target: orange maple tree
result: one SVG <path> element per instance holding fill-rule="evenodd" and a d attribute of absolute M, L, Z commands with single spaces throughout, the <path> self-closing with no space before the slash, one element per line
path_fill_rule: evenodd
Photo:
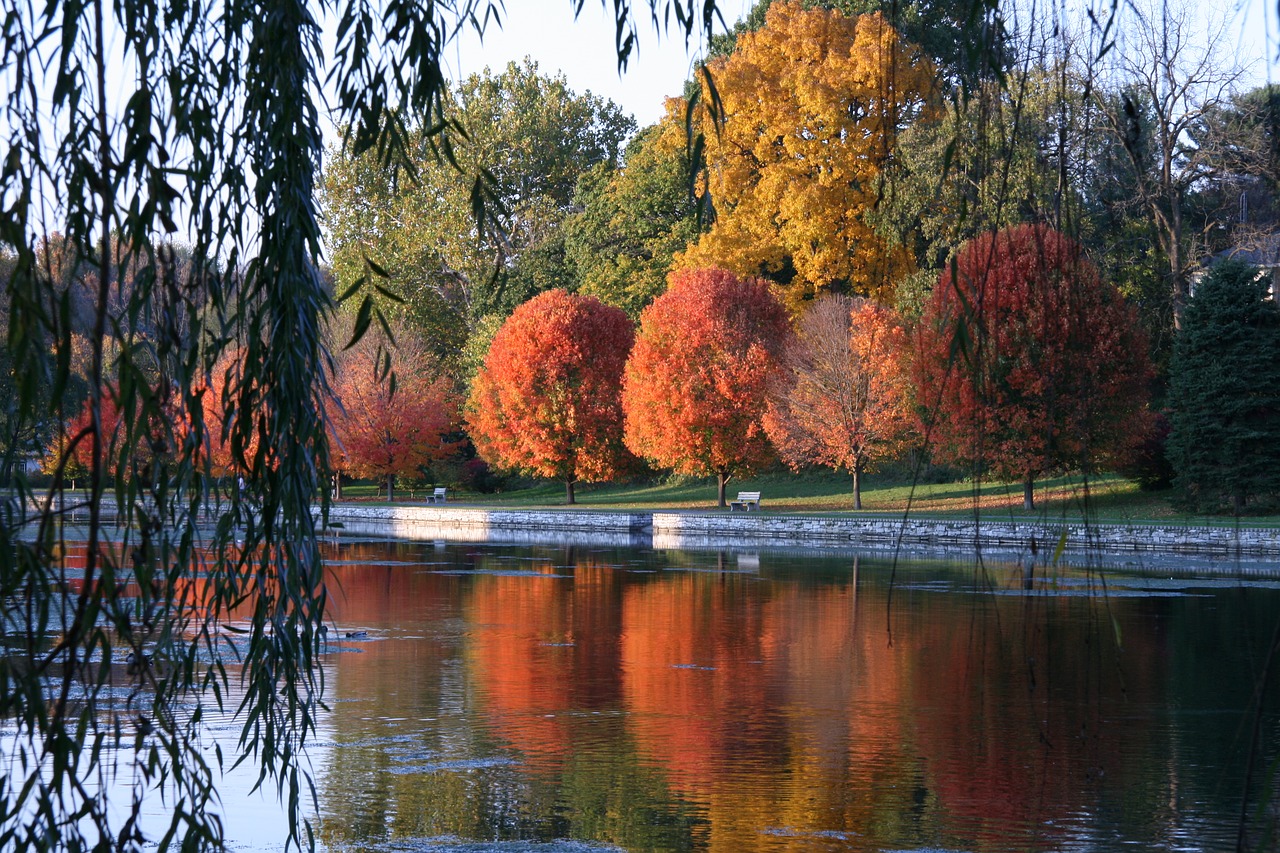
<path fill-rule="evenodd" d="M 636 463 L 622 442 L 621 376 L 635 331 L 625 313 L 588 296 L 577 296 L 555 288 L 520 305 L 500 328 L 475 379 L 466 412 L 468 430 L 481 456 L 499 466 L 565 482 L 567 503 L 575 503 L 575 483 L 607 481 Z"/>
<path fill-rule="evenodd" d="M 220 355 L 211 372 L 193 391 L 200 404 L 204 428 L 204 446 L 197 450 L 197 458 L 205 457 L 211 473 L 217 477 L 246 473 L 247 466 L 238 462 L 232 446 L 239 448 L 240 436 L 232 437 L 232 424 L 227 423 L 227 412 L 233 409 L 243 374 L 241 362 L 243 352 L 238 346 L 227 349 Z M 252 460 L 257 448 L 256 434 L 249 430 L 242 430 L 241 434 L 248 431 L 252 436 L 240 455 L 243 461 Z"/>
<path fill-rule="evenodd" d="M 93 427 L 92 400 L 86 400 L 75 417 L 56 433 L 47 448 L 40 468 L 54 477 L 60 487 L 65 482 L 93 475 L 95 450 L 100 457 L 101 473 L 108 477 L 128 478 L 140 475 L 145 478 L 158 473 L 150 467 L 157 461 L 165 462 L 173 459 L 175 447 L 185 426 L 173 398 L 168 396 L 169 384 L 161 382 L 154 386 L 137 387 L 121 408 L 121 392 L 116 385 L 102 387 L 98 431 Z M 122 469 L 119 463 L 127 458 L 130 464 Z"/>
<path fill-rule="evenodd" d="M 764 425 L 780 455 L 794 470 L 806 464 L 823 465 L 852 473 L 855 509 L 861 509 L 861 476 L 876 459 L 891 456 L 905 448 L 915 425 L 905 358 L 908 348 L 907 334 L 894 311 L 868 301 L 828 294 L 815 302 L 801 318 L 797 332 L 783 352 L 780 368 L 771 379 Z"/>
<path fill-rule="evenodd" d="M 423 468 L 456 452 L 462 442 L 455 437 L 459 424 L 459 404 L 450 379 L 439 374 L 437 362 L 419 337 L 402 328 L 396 334 L 395 347 L 387 348 L 373 332 L 364 336 L 358 344 L 341 352 L 336 359 L 332 387 L 338 404 L 330 414 L 334 439 L 334 465 L 359 477 L 377 478 L 385 482 L 388 500 L 393 500 L 395 477 L 416 475 Z M 393 361 L 385 362 L 388 353 Z"/>
<path fill-rule="evenodd" d="M 677 270 L 670 277 L 668 290 L 642 312 L 639 332 L 626 369 L 623 392 L 626 443 L 632 451 L 658 465 L 696 476 L 717 475 L 719 506 L 725 506 L 725 485 L 735 473 L 748 473 L 773 456 L 762 424 L 767 381 L 790 331 L 785 311 L 768 283 L 758 278 L 741 279 L 724 269 Z"/>
<path fill-rule="evenodd" d="M 87 400 L 75 417 L 64 428 L 59 429 L 47 447 L 41 465 L 42 471 L 54 477 L 58 487 L 69 481 L 74 490 L 76 480 L 89 475 L 93 468 L 95 447 L 98 443 L 98 435 L 93 429 L 91 405 Z M 121 421 L 119 409 L 112 394 L 104 391 L 100 409 L 102 471 L 108 475 L 114 475 L 116 471 L 114 448 Z"/>
<path fill-rule="evenodd" d="M 975 466 L 998 477 L 1024 482 L 1024 507 L 1032 510 L 1034 480 L 1042 474 L 1063 469 L 1085 470 L 1125 450 L 1145 432 L 1148 367 L 1146 344 L 1134 314 L 1113 285 L 1105 283 L 1074 241 L 1045 225 L 1021 225 L 978 238 L 963 246 L 953 267 L 942 275 L 920 326 L 916 375 L 926 419 L 925 430 L 941 459 Z"/>

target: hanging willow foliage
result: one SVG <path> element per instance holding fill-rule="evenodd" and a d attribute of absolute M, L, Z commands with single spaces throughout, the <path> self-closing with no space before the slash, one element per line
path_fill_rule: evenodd
<path fill-rule="evenodd" d="M 0 258 L 6 267 L 7 344 L 17 391 L 7 411 L 0 528 L 0 849 L 222 849 L 216 789 L 223 766 L 246 761 L 287 806 L 291 846 L 315 843 L 306 815 L 315 792 L 299 759 L 320 711 L 326 588 L 316 541 L 330 465 L 324 436 L 327 354 L 320 331 L 333 302 L 319 275 L 321 237 L 315 189 L 322 150 L 322 88 L 352 149 L 398 160 L 410 124 L 439 128 L 430 138 L 447 161 L 453 133 L 443 101 L 442 51 L 465 28 L 484 29 L 502 10 L 493 0 L 347 0 L 333 5 L 313 0 L 51 0 L 47 5 L 10 0 L 0 23 L 0 129 L 7 153 L 0 167 Z M 627 0 L 605 0 L 618 21 L 616 51 L 622 67 L 636 43 L 638 17 L 689 36 L 711 28 L 714 0 L 652 0 L 635 10 Z M 58 424 L 52 488 L 37 492 L 20 473 L 34 435 L 48 432 Z M 241 731 L 234 756 L 201 743 L 202 717 L 234 712 Z M 210 466 L 212 441 L 228 448 L 245 485 L 225 488 Z M 205 423 L 202 396 L 219 388 L 222 425 Z M 235 370 L 213 379 L 220 354 L 235 347 L 241 354 Z M 324 15 L 337 26 L 334 55 L 322 55 Z M 143 826 L 144 803 L 155 800 L 169 818 Z M 367 302 L 357 313 L 357 337 L 379 317 Z M 84 407 L 68 405 L 78 377 L 87 377 Z M 480 183 L 473 194 L 478 214 L 489 197 Z M 88 487 L 81 493 L 66 490 L 75 475 Z"/>

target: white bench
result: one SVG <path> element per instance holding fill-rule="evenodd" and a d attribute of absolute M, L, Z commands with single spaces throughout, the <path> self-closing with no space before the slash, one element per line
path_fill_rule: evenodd
<path fill-rule="evenodd" d="M 743 491 L 738 493 L 737 498 L 729 503 L 731 512 L 740 509 L 744 511 L 760 510 L 761 492 L 757 491 Z"/>
<path fill-rule="evenodd" d="M 432 494 L 426 496 L 426 501 L 428 504 L 441 503 L 447 502 L 447 487 L 437 487 Z"/>

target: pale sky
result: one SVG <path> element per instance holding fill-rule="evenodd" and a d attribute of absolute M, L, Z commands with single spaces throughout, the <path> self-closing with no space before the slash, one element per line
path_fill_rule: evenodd
<path fill-rule="evenodd" d="M 544 74 L 563 72 L 571 89 L 579 93 L 588 91 L 615 101 L 643 127 L 661 117 L 664 97 L 680 94 L 702 44 L 692 43 L 686 53 L 682 36 L 657 36 L 649 24 L 647 0 L 633 0 L 640 20 L 638 49 L 621 78 L 615 64 L 613 15 L 603 9 L 599 0 L 584 0 L 581 17 L 574 21 L 571 0 L 508 0 L 502 30 L 490 29 L 482 43 L 473 34 L 447 51 L 450 76 L 454 79 L 491 67 L 496 73 L 511 61 L 531 56 Z M 1255 84 L 1280 80 L 1280 65 L 1275 64 L 1277 32 L 1277 0 L 1186 0 L 1209 15 L 1225 16 L 1241 62 L 1257 60 L 1252 71 Z M 719 5 L 726 24 L 730 26 L 749 12 L 753 0 L 720 0 Z M 1095 6 L 1109 7 L 1110 0 L 1094 1 Z"/>
<path fill-rule="evenodd" d="M 575 22 L 570 0 L 507 0 L 502 29 L 487 31 L 482 44 L 473 34 L 445 53 L 453 80 L 482 70 L 487 66 L 498 72 L 509 62 L 532 56 L 543 74 L 565 73 L 570 88 L 580 94 L 588 91 L 616 102 L 643 127 L 662 117 L 664 97 L 682 94 L 682 88 L 703 46 L 695 37 L 687 52 L 682 34 L 657 34 L 649 22 L 648 2 L 633 0 L 638 23 L 638 48 L 634 48 L 625 73 L 620 76 L 617 69 L 612 11 L 605 12 L 599 0 L 583 0 L 582 13 Z M 751 0 L 719 0 L 718 4 L 728 27 L 745 15 L 752 5 Z M 724 29 L 717 21 L 717 32 Z"/>

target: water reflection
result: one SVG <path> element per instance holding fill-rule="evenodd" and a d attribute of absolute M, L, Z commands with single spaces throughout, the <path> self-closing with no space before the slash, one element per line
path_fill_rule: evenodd
<path fill-rule="evenodd" d="M 334 547 L 332 571 L 338 586 L 331 678 L 333 742 L 319 771 L 323 842 L 334 848 L 438 849 L 438 843 L 548 842 L 639 850 L 1083 850 L 1120 846 L 1217 848 L 1234 847 L 1255 670 L 1279 609 L 1274 583 L 1147 579 L 1038 568 L 1030 579 L 1023 563 L 988 566 L 834 558 L 577 547 L 511 547 L 355 541 Z"/>

